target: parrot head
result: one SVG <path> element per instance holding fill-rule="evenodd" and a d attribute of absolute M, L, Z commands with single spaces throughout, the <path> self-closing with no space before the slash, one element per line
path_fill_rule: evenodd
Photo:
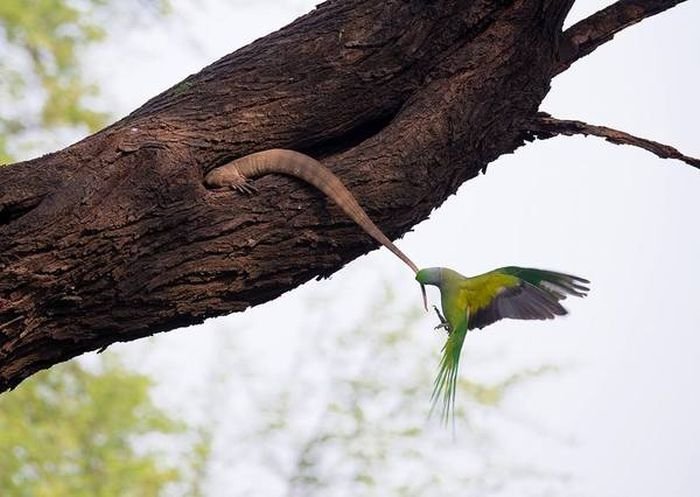
<path fill-rule="evenodd" d="M 441 283 L 442 279 L 442 268 L 435 267 L 431 268 L 420 269 L 416 274 L 416 279 L 420 284 L 423 297 L 424 306 L 426 310 L 428 309 L 427 302 L 427 298 L 426 294 L 425 285 L 434 285 L 439 287 Z"/>
<path fill-rule="evenodd" d="M 416 279 L 422 286 L 427 285 L 434 285 L 439 287 L 442 280 L 442 268 L 435 267 L 431 268 L 420 269 L 416 274 Z"/>

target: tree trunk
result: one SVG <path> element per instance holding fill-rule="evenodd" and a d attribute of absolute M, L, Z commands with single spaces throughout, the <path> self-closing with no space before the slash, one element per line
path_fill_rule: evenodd
<path fill-rule="evenodd" d="M 402 235 L 499 155 L 512 152 L 530 136 L 530 124 L 549 89 L 551 78 L 572 62 L 572 43 L 562 43 L 562 24 L 573 0 L 468 1 L 464 0 L 330 0 L 287 27 L 225 57 L 158 96 L 116 124 L 61 151 L 34 160 L 0 168 L 0 391 L 7 390 L 38 370 L 90 350 L 191 324 L 268 301 L 312 278 L 328 275 L 377 245 L 310 186 L 286 177 L 271 175 L 254 181 L 260 193 L 252 196 L 204 188 L 205 172 L 234 158 L 272 147 L 290 148 L 307 153 L 328 165 L 349 187 L 379 226 L 392 237 Z"/>

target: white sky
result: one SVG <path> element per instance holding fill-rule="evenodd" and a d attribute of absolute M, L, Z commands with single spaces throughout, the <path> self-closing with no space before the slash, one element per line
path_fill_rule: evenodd
<path fill-rule="evenodd" d="M 465 360 L 462 376 L 490 380 L 518 368 L 550 363 L 564 366 L 563 372 L 532 382 L 506 399 L 506 416 L 496 423 L 508 439 L 507 457 L 536 460 L 572 475 L 572 495 L 612 496 L 700 496 L 700 389 L 699 332 L 700 232 L 697 219 L 700 208 L 700 172 L 680 162 L 663 160 L 637 149 L 612 145 L 595 138 L 559 138 L 531 144 L 491 164 L 486 175 L 470 181 L 398 244 L 422 266 L 442 265 L 471 275 L 504 265 L 525 265 L 561 270 L 590 278 L 593 292 L 586 300 L 567 301 L 571 316 L 548 323 L 503 322 L 467 337 L 467 358 L 498 357 L 496 361 Z M 611 126 L 675 146 L 688 155 L 700 156 L 697 117 L 700 113 L 697 91 L 700 86 L 700 2 L 688 2 L 629 29 L 555 79 L 542 109 L 556 116 Z M 175 0 L 176 17 L 166 28 L 136 28 L 125 40 L 94 53 L 94 72 L 103 85 L 106 105 L 124 115 L 154 95 L 238 47 L 281 26 L 314 7 L 315 1 L 202 2 L 196 7 L 186 0 Z M 203 383 L 217 333 L 239 333 L 255 347 L 262 341 L 274 360 L 260 367 L 271 368 L 290 359 L 284 353 L 303 330 L 309 299 L 332 297 L 349 303 L 345 313 L 362 310 L 370 288 L 388 281 L 403 300 L 418 303 L 416 287 L 402 264 L 384 249 L 360 258 L 328 280 L 311 283 L 259 308 L 138 343 L 118 346 L 121 352 L 138 356 L 143 368 L 155 372 L 172 391 Z M 601 1 L 579 0 L 571 16 L 577 19 L 606 5 Z M 515 430 L 509 427 L 508 417 L 529 422 L 533 430 Z M 417 327 L 431 333 L 434 315 Z M 541 488 L 528 495 L 543 495 Z"/>

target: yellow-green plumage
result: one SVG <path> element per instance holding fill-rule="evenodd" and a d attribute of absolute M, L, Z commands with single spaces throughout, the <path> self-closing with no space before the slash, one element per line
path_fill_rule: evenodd
<path fill-rule="evenodd" d="M 418 271 L 415 279 L 423 285 L 434 285 L 440 288 L 443 317 L 439 314 L 442 322 L 440 326 L 447 329 L 448 337 L 442 352 L 438 375 L 435 381 L 432 396 L 433 410 L 438 403 L 442 403 L 442 418 L 446 422 L 453 413 L 458 375 L 459 361 L 464 340 L 469 329 L 484 327 L 503 318 L 524 319 L 551 319 L 558 315 L 564 315 L 568 311 L 558 302 L 568 295 L 586 296 L 588 281 L 579 277 L 550 271 L 512 266 L 502 268 L 474 277 L 466 277 L 448 268 L 429 268 Z"/>

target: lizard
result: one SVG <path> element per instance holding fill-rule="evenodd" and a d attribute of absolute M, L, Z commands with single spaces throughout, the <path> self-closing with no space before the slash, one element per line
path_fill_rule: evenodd
<path fill-rule="evenodd" d="M 207 187 L 218 189 L 227 188 L 244 193 L 250 194 L 258 191 L 249 181 L 249 179 L 275 173 L 295 177 L 317 188 L 336 204 L 352 220 L 371 237 L 392 252 L 417 274 L 419 269 L 381 230 L 371 219 L 352 193 L 334 173 L 319 161 L 305 154 L 290 149 L 269 149 L 247 155 L 224 164 L 208 172 L 205 177 L 204 182 Z M 427 301 L 424 285 L 422 287 L 424 305 L 427 310 Z"/>

